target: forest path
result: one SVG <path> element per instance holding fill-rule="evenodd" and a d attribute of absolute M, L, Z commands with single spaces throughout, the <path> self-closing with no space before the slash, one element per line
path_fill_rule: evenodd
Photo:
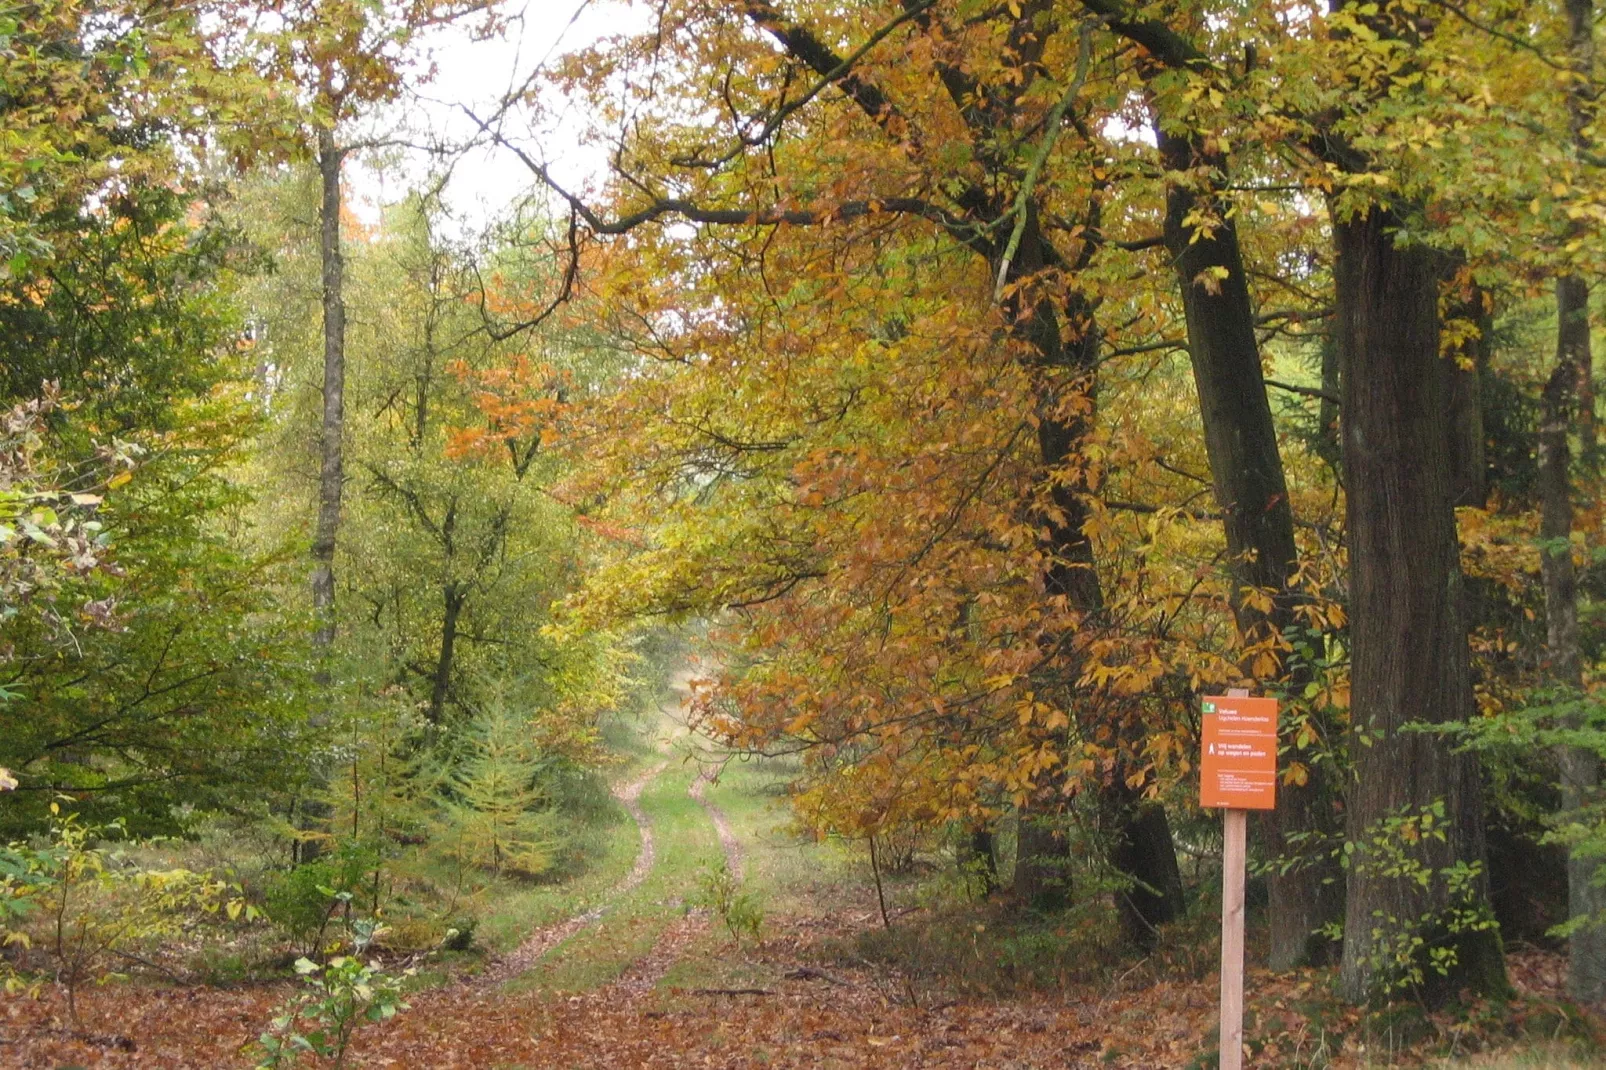
<path fill-rule="evenodd" d="M 632 869 L 600 901 L 584 912 L 533 930 L 514 950 L 498 958 L 488 968 L 469 981 L 472 986 L 495 987 L 530 973 L 560 947 L 578 934 L 600 923 L 606 914 L 645 882 L 658 860 L 653 822 L 642 802 L 643 794 L 668 768 L 678 742 L 688 734 L 684 712 L 689 701 L 692 670 L 682 668 L 669 679 L 669 696 L 657 705 L 655 722 L 650 728 L 654 749 L 664 756 L 627 781 L 612 785 L 611 792 L 638 828 L 639 845 Z"/>
<path fill-rule="evenodd" d="M 674 673 L 650 731 L 654 750 L 664 756 L 645 773 L 615 793 L 640 830 L 641 845 L 632 874 L 592 910 L 533 934 L 508 965 L 491 976 L 492 983 L 508 981 L 507 990 L 539 989 L 560 994 L 604 994 L 611 999 L 645 994 L 654 989 L 671 966 L 707 931 L 706 912 L 687 909 L 697 896 L 700 872 L 710 867 L 719 838 L 713 817 L 695 802 L 697 744 L 687 724 L 693 669 Z"/>
<path fill-rule="evenodd" d="M 694 779 L 689 789 L 690 795 L 705 811 L 714 825 L 720 841 L 728 870 L 739 884 L 744 880 L 743 853 L 742 845 L 725 813 L 715 804 L 707 798 L 707 789 L 715 782 L 716 776 L 705 769 Z"/>
<path fill-rule="evenodd" d="M 553 949 L 587 927 L 600 921 L 611 905 L 643 883 L 653 867 L 657 855 L 652 826 L 640 803 L 640 797 L 647 784 L 659 776 L 668 765 L 668 759 L 659 761 L 629 781 L 613 786 L 612 793 L 637 825 L 640 843 L 635 861 L 629 873 L 607 893 L 603 900 L 588 910 L 561 921 L 535 929 L 512 951 L 494 960 L 489 967 L 469 980 L 469 984 L 479 987 L 496 986 L 526 973 Z"/>
<path fill-rule="evenodd" d="M 707 790 L 717 775 L 707 763 L 708 754 L 700 752 L 688 720 L 690 712 L 692 670 L 683 670 L 670 679 L 671 692 L 679 699 L 677 704 L 664 703 L 659 712 L 675 729 L 668 738 L 687 763 L 696 763 L 697 771 L 687 786 L 685 795 L 695 802 L 716 833 L 726 867 L 739 884 L 743 878 L 743 848 L 725 813 L 707 798 Z M 640 999 L 651 994 L 680 960 L 710 932 L 710 922 L 707 908 L 698 907 L 669 923 L 658 935 L 651 947 L 599 993 L 605 1000 Z M 682 903 L 694 901 L 700 891 L 700 872 L 681 875 L 678 896 Z"/>

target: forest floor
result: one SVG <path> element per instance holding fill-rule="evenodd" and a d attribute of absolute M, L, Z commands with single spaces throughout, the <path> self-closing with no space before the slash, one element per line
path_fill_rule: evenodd
<path fill-rule="evenodd" d="M 956 917 L 918 895 L 914 881 L 894 886 L 887 922 L 860 861 L 836 845 L 815 843 L 789 833 L 778 801 L 787 770 L 732 762 L 716 778 L 680 722 L 676 700 L 664 705 L 655 754 L 643 754 L 613 789 L 641 837 L 634 867 L 580 911 L 530 927 L 511 949 L 474 971 L 442 975 L 392 1021 L 358 1031 L 347 1065 L 432 1070 L 505 1070 L 588 1067 L 1053 1068 L 1179 1068 L 1215 1066 L 1215 948 L 1203 923 L 1138 961 L 1092 939 L 1068 959 L 1044 959 L 1031 931 L 1009 929 L 1003 914 L 970 911 L 955 941 Z M 1248 1020 L 1252 1067 L 1478 1066 L 1487 1068 L 1602 1065 L 1573 1046 L 1491 1056 L 1484 1049 L 1600 1032 L 1600 1025 L 1561 1000 L 1562 959 L 1553 953 L 1523 950 L 1510 958 L 1519 1001 L 1437 1017 L 1418 1013 L 1369 1018 L 1334 1001 L 1327 973 L 1275 974 L 1251 969 Z M 58 993 L 0 998 L 0 1068 L 248 1068 L 252 1043 L 292 991 L 288 984 L 193 987 L 127 981 L 80 993 L 81 1027 L 72 1028 Z M 766 913 L 760 941 L 734 942 L 709 910 L 693 905 L 721 861 Z M 1059 984 L 1037 985 L 1033 969 L 1057 971 Z"/>

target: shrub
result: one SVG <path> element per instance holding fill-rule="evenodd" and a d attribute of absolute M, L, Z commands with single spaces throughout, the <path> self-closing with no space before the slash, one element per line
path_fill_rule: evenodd
<path fill-rule="evenodd" d="M 764 918 L 764 911 L 756 896 L 741 889 L 740 883 L 723 859 L 717 866 L 705 867 L 698 877 L 699 892 L 695 899 L 696 904 L 710 908 L 722 921 L 733 941 L 739 942 L 744 938 L 759 940 Z"/>
<path fill-rule="evenodd" d="M 66 991 L 70 1017 L 78 1021 L 77 992 L 83 982 L 109 977 L 108 962 L 127 956 L 134 945 L 177 936 L 196 915 L 224 912 L 231 918 L 256 916 L 228 884 L 211 876 L 182 869 L 145 869 L 123 864 L 100 845 L 107 837 L 121 833 L 121 825 L 95 826 L 82 824 L 75 815 L 60 816 L 59 804 L 52 804 L 53 823 L 49 845 L 40 849 L 14 843 L 4 853 L 0 871 L 0 930 L 4 943 L 31 946 L 33 939 L 17 923 L 30 919 L 55 967 L 57 981 Z M 13 988 L 20 980 L 13 975 L 8 981 Z"/>
<path fill-rule="evenodd" d="M 272 1070 L 295 1065 L 303 1054 L 312 1054 L 331 1061 L 334 1068 L 344 1067 L 351 1039 L 362 1022 L 376 1023 L 389 1019 L 408 1006 L 402 999 L 403 981 L 414 973 L 412 969 L 392 975 L 377 961 L 366 961 L 354 955 L 334 958 L 322 966 L 304 957 L 297 961 L 294 968 L 303 981 L 303 991 L 273 1018 L 270 1028 L 259 1036 L 257 1070 Z M 377 930 L 369 930 L 358 949 L 364 951 Z"/>
<path fill-rule="evenodd" d="M 378 853 L 371 846 L 347 841 L 338 845 L 331 854 L 277 875 L 268 882 L 264 890 L 265 912 L 268 918 L 315 956 L 320 952 L 330 925 L 339 915 L 349 929 L 353 916 L 353 904 L 375 885 L 380 865 Z"/>

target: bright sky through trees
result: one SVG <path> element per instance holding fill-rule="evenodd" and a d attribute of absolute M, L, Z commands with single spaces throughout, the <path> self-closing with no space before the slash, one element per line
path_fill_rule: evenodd
<path fill-rule="evenodd" d="M 568 53 L 593 45 L 606 34 L 638 30 L 644 16 L 621 0 L 531 0 L 509 14 L 504 34 L 481 40 L 470 23 L 452 23 L 432 33 L 425 44 L 434 61 L 435 77 L 374 122 L 381 137 L 397 137 L 422 145 L 439 141 L 458 146 L 473 140 L 479 131 L 463 108 L 485 117 L 494 114 L 503 98 L 528 80 L 532 72 Z M 446 201 L 468 229 L 479 227 L 531 188 L 529 170 L 506 149 L 486 145 L 472 150 L 456 161 L 446 191 Z M 569 106 L 539 132 L 540 146 L 557 174 L 576 187 L 605 170 L 605 155 L 578 143 L 584 119 Z M 402 168 L 383 174 L 366 159 L 349 166 L 355 208 L 365 219 L 376 219 L 379 205 L 398 199 L 433 167 L 426 153 L 413 151 Z"/>

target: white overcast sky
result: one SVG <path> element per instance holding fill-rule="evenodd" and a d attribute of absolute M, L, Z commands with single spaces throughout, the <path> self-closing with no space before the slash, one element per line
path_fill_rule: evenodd
<path fill-rule="evenodd" d="M 600 37 L 646 26 L 647 10 L 626 0 L 525 0 L 506 9 L 510 19 L 505 37 L 475 42 L 467 28 L 452 28 L 433 35 L 427 43 L 438 73 L 380 125 L 424 129 L 453 142 L 468 142 L 478 130 L 462 107 L 488 117 L 509 89 L 521 86 L 538 65 L 596 42 Z M 534 186 L 527 168 L 507 150 L 476 148 L 458 163 L 447 191 L 448 204 L 470 226 L 480 225 Z M 581 149 L 576 139 L 585 117 L 569 108 L 562 121 L 539 132 L 539 147 L 560 179 L 580 185 L 600 175 L 607 163 L 597 151 Z M 356 211 L 367 218 L 375 218 L 379 204 L 400 199 L 409 183 L 420 181 L 427 167 L 421 155 L 406 164 L 407 176 L 381 179 L 359 162 L 347 175 Z M 525 134 L 522 124 L 511 128 Z"/>

